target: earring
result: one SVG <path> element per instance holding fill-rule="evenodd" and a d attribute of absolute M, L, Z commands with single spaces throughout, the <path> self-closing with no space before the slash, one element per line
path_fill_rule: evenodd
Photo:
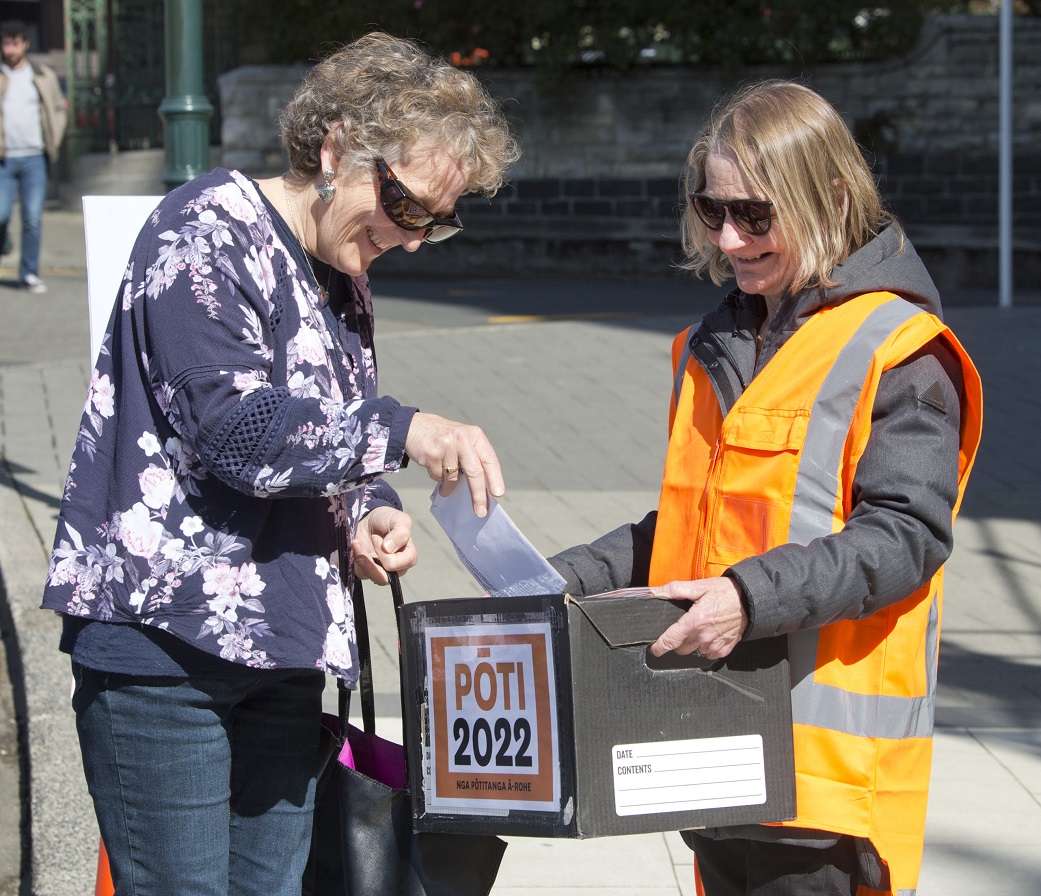
<path fill-rule="evenodd" d="M 335 196 L 337 187 L 331 183 L 335 173 L 333 169 L 328 168 L 323 171 L 325 182 L 317 186 L 316 189 L 321 200 L 327 205 L 331 203 Z"/>

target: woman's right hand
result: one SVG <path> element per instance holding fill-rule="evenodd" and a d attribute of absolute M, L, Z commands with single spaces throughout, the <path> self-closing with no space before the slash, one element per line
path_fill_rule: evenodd
<path fill-rule="evenodd" d="M 685 614 L 665 631 L 648 649 L 653 656 L 660 657 L 671 650 L 680 655 L 694 655 L 714 659 L 720 659 L 728 656 L 741 639 L 748 624 L 748 617 L 742 604 L 740 587 L 733 579 L 724 576 L 687 581 L 674 581 L 654 589 L 655 593 L 676 600 L 690 601 L 691 605 Z"/>
<path fill-rule="evenodd" d="M 461 475 L 466 477 L 470 490 L 474 512 L 480 518 L 488 513 L 488 493 L 497 498 L 504 494 L 505 488 L 501 468 L 493 447 L 480 428 L 449 420 L 434 414 L 418 412 L 414 416 L 406 439 L 405 450 L 410 459 L 424 467 L 431 479 L 442 482 L 441 495 L 449 495 L 458 483 Z"/>

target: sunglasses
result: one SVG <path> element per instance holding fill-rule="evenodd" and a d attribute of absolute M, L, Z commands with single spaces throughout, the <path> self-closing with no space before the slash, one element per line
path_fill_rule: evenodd
<path fill-rule="evenodd" d="M 712 231 L 718 231 L 722 229 L 727 211 L 736 226 L 749 235 L 757 236 L 767 234 L 772 224 L 772 202 L 764 200 L 720 200 L 701 193 L 693 193 L 689 198 L 694 211 L 703 223 Z"/>
<path fill-rule="evenodd" d="M 373 161 L 379 184 L 379 201 L 388 218 L 397 226 L 408 231 L 424 231 L 423 240 L 428 243 L 439 243 L 455 235 L 463 229 L 460 219 L 454 212 L 450 218 L 441 218 L 430 211 L 403 186 L 387 163 L 382 158 L 376 157 Z"/>

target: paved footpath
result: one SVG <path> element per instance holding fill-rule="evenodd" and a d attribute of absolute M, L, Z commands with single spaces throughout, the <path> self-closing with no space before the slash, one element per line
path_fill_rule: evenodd
<path fill-rule="evenodd" d="M 498 449 L 508 479 L 504 506 L 536 547 L 546 553 L 589 539 L 653 507 L 664 453 L 671 335 L 707 308 L 713 290 L 690 284 L 428 282 L 380 281 L 377 262 L 374 277 L 382 390 L 425 409 L 482 424 Z M 1041 466 L 1038 462 L 1041 307 L 1036 294 L 1018 297 L 1014 310 L 997 310 L 994 295 L 951 295 L 948 318 L 983 372 L 987 399 L 984 445 L 957 528 L 958 545 L 948 567 L 932 792 L 920 896 L 990 893 L 1037 896 L 1041 883 L 1041 579 Z M 33 894 L 77 896 L 92 892 L 97 834 L 79 763 L 68 696 L 68 663 L 56 650 L 58 620 L 37 609 L 60 496 L 89 373 L 82 221 L 76 213 L 50 211 L 44 225 L 46 296 L 31 296 L 12 287 L 10 266 L 0 272 L 0 574 L 0 622 L 14 689 L 0 688 L 0 896 L 17 893 L 18 783 L 10 749 L 13 712 L 22 718 L 29 776 L 25 814 Z M 690 855 L 675 833 L 581 841 L 511 838 L 494 894 L 670 896 L 693 893 Z M 407 599 L 477 594 L 427 510 L 432 485 L 420 471 L 407 470 L 394 480 L 416 521 L 422 563 L 404 579 Z M 396 701 L 395 637 L 389 602 L 370 595 L 380 707 L 393 708 Z"/>

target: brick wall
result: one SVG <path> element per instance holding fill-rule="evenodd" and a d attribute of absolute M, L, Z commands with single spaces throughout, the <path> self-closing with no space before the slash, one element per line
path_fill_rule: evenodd
<path fill-rule="evenodd" d="M 419 274 L 459 273 L 460 267 L 476 276 L 598 272 L 607 275 L 671 276 L 678 256 L 677 179 L 688 150 L 717 98 L 733 85 L 720 70 L 657 68 L 631 73 L 578 72 L 554 88 L 539 84 L 531 71 L 492 69 L 478 71 L 491 92 L 502 100 L 522 143 L 523 156 L 507 188 L 494 198 L 463 197 L 459 209 L 468 229 L 450 244 L 403 261 L 381 260 L 381 267 Z M 903 222 L 922 254 L 938 257 L 936 279 L 956 278 L 959 285 L 990 286 L 996 277 L 998 158 L 998 37 L 996 17 L 938 16 L 930 18 L 911 53 L 876 64 L 842 64 L 822 67 L 803 79 L 833 102 L 869 151 L 886 200 Z M 1014 32 L 1014 101 L 1016 276 L 1037 279 L 1041 265 L 1041 19 L 1017 17 Z M 250 66 L 221 78 L 222 163 L 261 177 L 285 169 L 275 123 L 278 111 L 296 90 L 303 68 Z M 766 67 L 744 73 L 747 78 L 793 77 L 792 72 Z M 943 252 L 971 253 L 973 261 L 943 260 Z"/>
<path fill-rule="evenodd" d="M 963 223 L 967 226 L 992 225 L 998 221 L 998 158 L 996 154 L 903 153 L 873 158 L 873 167 L 885 200 L 903 222 L 912 227 L 937 223 Z M 518 178 L 508 185 L 492 200 L 471 196 L 462 197 L 458 206 L 465 217 L 482 219 L 525 218 L 675 219 L 680 202 L 678 178 Z M 1041 153 L 1018 152 L 1014 161 L 1014 224 L 1035 231 L 1041 226 Z"/>
<path fill-rule="evenodd" d="M 898 153 L 878 158 L 874 167 L 887 200 L 909 226 L 943 222 L 962 222 L 967 226 L 997 223 L 998 216 L 999 161 L 996 153 L 953 152 L 949 153 Z M 1020 148 L 1013 156 L 1013 216 L 1015 225 L 1040 237 L 1041 225 L 1041 152 Z"/>

